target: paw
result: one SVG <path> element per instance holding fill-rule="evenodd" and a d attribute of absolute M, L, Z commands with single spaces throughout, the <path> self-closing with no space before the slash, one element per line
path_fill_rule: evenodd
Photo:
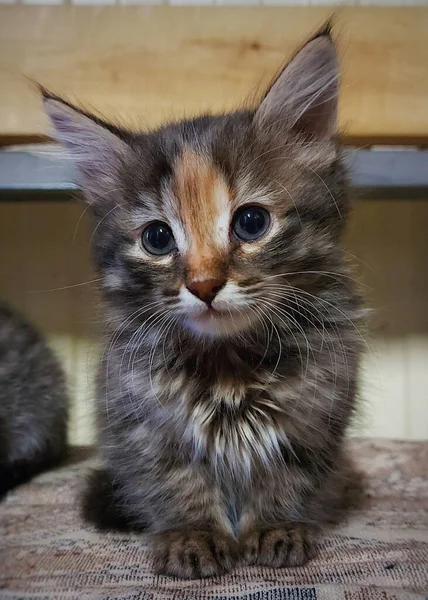
<path fill-rule="evenodd" d="M 254 565 L 255 564 L 274 568 L 287 567 L 295 567 L 303 565 L 313 556 L 313 552 L 310 541 L 311 533 L 305 525 L 297 523 L 287 525 L 283 525 L 272 528 L 258 529 L 254 529 L 243 534 L 240 540 L 240 549 L 242 558 L 247 564 Z"/>
<path fill-rule="evenodd" d="M 170 575 L 190 579 L 218 576 L 229 571 L 234 567 L 237 557 L 237 544 L 233 538 L 221 532 L 211 531 L 180 530 L 176 531 L 168 531 L 154 536 L 155 552 L 155 567 L 158 574 Z"/>

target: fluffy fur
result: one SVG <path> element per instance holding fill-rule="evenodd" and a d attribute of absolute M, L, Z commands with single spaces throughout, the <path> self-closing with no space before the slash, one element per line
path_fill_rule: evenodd
<path fill-rule="evenodd" d="M 0 304 L 0 497 L 13 487 L 28 480 L 35 474 L 55 464 L 62 459 L 66 451 L 68 404 L 64 375 L 57 360 L 41 335 L 29 324 L 5 305 Z"/>
<path fill-rule="evenodd" d="M 106 341 L 99 377 L 99 436 L 106 469 L 95 474 L 84 503 L 85 513 L 103 526 L 127 525 L 152 532 L 158 572 L 184 577 L 214 576 L 230 570 L 239 556 L 248 562 L 275 567 L 302 565 L 309 557 L 317 527 L 335 517 L 343 498 L 346 475 L 342 442 L 355 406 L 356 377 L 361 345 L 359 329 L 360 302 L 339 244 L 349 207 L 344 170 L 335 136 L 339 69 L 335 48 L 327 28 L 305 44 L 288 63 L 255 109 L 168 124 L 153 132 L 135 134 L 113 126 L 44 91 L 44 101 L 59 140 L 68 147 L 77 162 L 86 199 L 91 205 L 97 222 L 93 237 L 95 262 L 102 278 L 105 305 Z M 262 207 L 270 213 L 270 226 L 262 237 L 255 242 L 239 242 L 231 229 L 237 209 L 251 205 Z M 176 250 L 158 257 L 146 251 L 141 240 L 148 223 L 162 221 L 172 228 Z M 191 290 L 215 281 L 217 293 L 210 307 Z"/>

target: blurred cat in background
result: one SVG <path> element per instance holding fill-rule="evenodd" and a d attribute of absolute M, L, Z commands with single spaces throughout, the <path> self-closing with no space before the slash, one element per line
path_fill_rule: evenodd
<path fill-rule="evenodd" d="M 12 488 L 28 480 L 34 475 L 58 463 L 66 455 L 67 441 L 68 398 L 63 371 L 55 355 L 47 345 L 42 335 L 32 326 L 4 304 L 0 303 L 0 499 Z"/>
<path fill-rule="evenodd" d="M 81 185 L 97 222 L 92 238 L 96 264 L 102 278 L 105 307 L 106 343 L 99 378 L 99 436 L 105 467 L 93 475 L 84 506 L 85 514 L 101 527 L 128 526 L 152 532 L 157 572 L 183 577 L 216 576 L 231 570 L 237 560 L 271 567 L 300 566 L 310 559 L 318 528 L 334 517 L 343 501 L 347 477 L 344 437 L 354 411 L 361 338 L 358 328 L 362 314 L 360 299 L 340 244 L 349 209 L 346 178 L 337 137 L 338 58 L 328 26 L 311 39 L 292 57 L 255 108 L 171 123 L 149 133 L 134 133 L 108 123 L 44 90 L 44 104 L 58 138 L 77 162 Z"/>

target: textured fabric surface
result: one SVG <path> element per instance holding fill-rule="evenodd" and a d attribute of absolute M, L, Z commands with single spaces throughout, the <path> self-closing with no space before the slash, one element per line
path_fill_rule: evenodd
<path fill-rule="evenodd" d="M 84 474 L 96 461 L 85 451 L 77 452 L 70 464 L 41 476 L 10 494 L 0 506 L 0 600 L 60 600 L 79 599 L 124 600 L 379 600 L 421 598 L 428 599 L 428 443 L 369 440 L 352 440 L 351 450 L 366 475 L 366 500 L 364 506 L 339 527 L 328 532 L 320 542 L 316 559 L 303 568 L 278 570 L 240 566 L 232 573 L 220 578 L 194 581 L 184 581 L 154 575 L 150 551 L 143 536 L 99 533 L 83 523 L 79 515 L 79 496 Z"/>

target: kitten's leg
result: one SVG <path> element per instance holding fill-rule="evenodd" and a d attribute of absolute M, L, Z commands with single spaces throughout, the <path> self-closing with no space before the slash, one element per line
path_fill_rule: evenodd
<path fill-rule="evenodd" d="M 345 471 L 342 465 L 330 463 L 331 472 L 312 471 L 304 468 L 288 467 L 285 473 L 279 469 L 271 473 L 272 479 L 264 485 L 257 486 L 253 489 L 250 501 L 243 509 L 240 525 L 240 555 L 249 564 L 256 564 L 273 567 L 293 567 L 303 565 L 314 556 L 317 536 L 321 527 L 338 521 L 350 505 L 347 491 L 353 470 Z"/>
<path fill-rule="evenodd" d="M 250 527 L 243 533 L 240 539 L 241 556 L 247 564 L 256 564 L 275 568 L 286 567 L 295 567 L 303 565 L 313 556 L 314 552 L 313 546 L 315 534 L 311 527 L 302 523 L 290 523 L 281 523 L 271 526 L 261 524 Z"/>
<path fill-rule="evenodd" d="M 249 564 L 255 564 L 277 568 L 282 567 L 295 567 L 305 564 L 314 553 L 314 546 L 317 530 L 312 524 L 317 521 L 309 507 L 312 503 L 312 499 L 322 495 L 314 477 L 302 469 L 290 467 L 286 469 L 272 469 L 270 481 L 254 486 L 249 501 L 243 509 L 239 526 L 240 532 L 239 544 L 241 557 Z"/>
<path fill-rule="evenodd" d="M 234 567 L 237 557 L 237 544 L 231 534 L 216 527 L 208 527 L 204 529 L 185 528 L 174 530 L 169 530 L 154 536 L 155 551 L 156 555 L 155 566 L 157 573 L 192 579 L 216 576 L 226 573 Z"/>
<path fill-rule="evenodd" d="M 328 453 L 326 449 L 315 454 L 312 461 L 306 460 L 304 451 L 295 444 L 294 446 L 296 463 L 290 459 L 287 466 L 272 468 L 269 474 L 270 480 L 264 479 L 254 485 L 249 500 L 243 509 L 239 526 L 240 532 L 239 544 L 241 557 L 248 563 L 274 567 L 291 567 L 303 565 L 315 555 L 316 539 L 321 528 L 339 521 L 351 506 L 358 505 L 357 499 L 361 496 L 361 481 L 351 462 L 337 447 L 333 453 Z"/>
<path fill-rule="evenodd" d="M 234 537 L 223 498 L 210 480 L 209 476 L 196 466 L 173 469 L 165 474 L 162 482 L 156 481 L 153 497 L 157 505 L 152 505 L 153 524 L 151 528 L 155 554 L 156 572 L 183 578 L 200 578 L 220 575 L 232 570 L 237 558 L 237 543 Z"/>
<path fill-rule="evenodd" d="M 145 526 L 151 529 L 165 529 L 151 536 L 155 552 L 155 569 L 159 573 L 186 578 L 196 578 L 220 575 L 232 569 L 236 561 L 237 553 L 237 543 L 228 529 L 226 511 L 222 511 L 214 497 L 210 503 L 209 496 L 201 481 L 196 478 L 194 482 L 190 479 L 186 482 L 182 481 L 175 491 L 159 480 L 156 484 L 157 510 L 147 512 L 161 513 L 152 524 L 148 518 Z M 125 509 L 118 484 L 114 480 L 108 470 L 95 470 L 90 475 L 83 500 L 82 509 L 84 518 L 102 530 L 140 531 L 144 530 L 142 510 L 136 518 L 132 518 Z M 147 507 L 151 504 L 147 499 L 140 504 Z M 169 474 L 168 483 L 173 482 L 173 474 Z M 148 480 L 147 489 L 151 486 Z"/>

